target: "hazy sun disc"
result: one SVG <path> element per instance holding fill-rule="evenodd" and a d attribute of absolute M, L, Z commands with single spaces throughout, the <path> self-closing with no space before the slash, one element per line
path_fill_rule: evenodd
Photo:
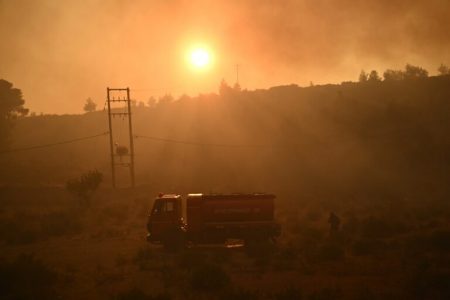
<path fill-rule="evenodd" d="M 210 63 L 211 60 L 210 55 L 208 51 L 202 48 L 197 48 L 192 51 L 190 55 L 190 61 L 192 65 L 196 68 L 201 69 L 207 67 Z"/>

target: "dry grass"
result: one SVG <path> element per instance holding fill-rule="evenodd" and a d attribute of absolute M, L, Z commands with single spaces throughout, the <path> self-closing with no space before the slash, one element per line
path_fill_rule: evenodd
<path fill-rule="evenodd" d="M 445 203 L 435 202 L 422 203 L 419 198 L 396 207 L 380 198 L 376 204 L 361 197 L 357 200 L 339 199 L 320 201 L 303 199 L 295 204 L 289 203 L 280 196 L 277 205 L 277 216 L 282 222 L 283 234 L 275 247 L 260 245 L 253 249 L 197 248 L 178 253 L 167 253 L 160 247 L 150 245 L 145 241 L 146 229 L 146 214 L 155 191 L 143 188 L 135 190 L 101 190 L 93 197 L 90 207 L 82 208 L 62 189 L 53 189 L 46 198 L 44 188 L 40 197 L 42 206 L 33 199 L 34 189 L 28 193 L 8 190 L 8 201 L 4 201 L 0 214 L 1 232 L 1 255 L 0 276 L 15 281 L 8 285 L 6 299 L 30 298 L 29 294 L 22 295 L 17 287 L 26 283 L 29 291 L 39 293 L 44 298 L 60 297 L 64 299 L 378 299 L 445 298 L 449 296 L 450 264 L 450 211 Z M 336 236 L 329 237 L 327 217 L 331 208 L 342 218 L 342 228 Z M 429 208 L 440 206 L 439 210 Z M 30 263 L 23 264 L 24 259 Z"/>

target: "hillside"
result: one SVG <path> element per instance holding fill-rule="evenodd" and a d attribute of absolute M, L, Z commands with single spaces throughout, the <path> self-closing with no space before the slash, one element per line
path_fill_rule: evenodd
<path fill-rule="evenodd" d="M 137 188 L 110 189 L 109 141 L 107 135 L 63 145 L 0 155 L 0 279 L 6 299 L 286 299 L 450 299 L 450 208 L 449 204 L 450 160 L 450 76 L 412 80 L 373 82 L 308 87 L 284 86 L 264 90 L 236 92 L 229 88 L 219 95 L 205 95 L 147 107 L 134 107 L 137 185 Z M 238 243 L 229 248 L 222 245 L 195 245 L 176 253 L 146 242 L 148 214 L 152 206 L 152 200 L 160 191 L 184 194 L 188 192 L 268 192 L 276 194 L 275 218 L 281 225 L 281 235 L 274 244 L 244 245 Z M 104 111 L 81 115 L 37 116 L 18 119 L 14 133 L 16 148 L 53 143 L 100 134 L 107 131 L 107 116 Z M 64 186 L 67 180 L 96 168 L 105 174 L 105 184 L 86 201 L 71 195 Z M 115 118 L 114 125 L 118 129 L 114 141 L 122 145 L 126 143 L 125 120 Z M 340 229 L 332 233 L 329 222 L 330 211 L 340 217 Z M 127 169 L 120 169 L 121 186 L 127 186 Z"/>
<path fill-rule="evenodd" d="M 450 75 L 420 79 L 302 87 L 294 85 L 274 87 L 267 90 L 245 91 L 238 92 L 231 89 L 221 95 L 202 95 L 152 107 L 135 107 L 133 123 L 135 135 L 198 143 L 206 145 L 179 144 L 142 138 L 135 139 L 137 182 L 167 191 L 258 191 L 269 190 L 289 193 L 300 189 L 307 192 L 327 191 L 379 191 L 385 193 L 436 192 L 441 195 L 448 193 L 450 157 Z M 109 139 L 105 136 L 72 144 L 2 155 L 0 182 L 4 185 L 62 185 L 70 178 L 95 168 L 104 173 L 108 183 L 110 174 L 109 155 Z M 48 115 L 29 117 L 18 120 L 13 133 L 14 141 L 13 148 L 50 143 L 101 133 L 107 131 L 107 113 L 102 111 L 80 115 Z M 120 144 L 126 143 L 126 120 L 114 119 L 114 125 L 117 129 L 115 139 Z M 123 181 L 128 171 L 123 169 Z"/>

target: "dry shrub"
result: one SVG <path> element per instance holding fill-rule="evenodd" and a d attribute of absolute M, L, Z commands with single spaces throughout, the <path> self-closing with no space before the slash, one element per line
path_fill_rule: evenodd
<path fill-rule="evenodd" d="M 369 238 L 389 238 L 402 233 L 405 233 L 408 229 L 403 223 L 397 220 L 389 220 L 386 218 L 380 218 L 371 216 L 363 220 L 361 226 L 362 232 L 362 236 Z"/>
<path fill-rule="evenodd" d="M 450 230 L 439 229 L 433 231 L 429 234 L 418 233 L 411 236 L 405 241 L 405 248 L 408 253 L 418 253 L 426 251 L 438 252 L 442 252 L 444 253 L 450 251 Z"/>
<path fill-rule="evenodd" d="M 192 289 L 200 291 L 214 291 L 221 290 L 229 286 L 230 282 L 230 278 L 226 271 L 221 267 L 217 265 L 207 263 L 202 265 L 198 266 L 191 271 L 189 283 Z"/>
<path fill-rule="evenodd" d="M 257 292 L 253 291 L 246 290 L 241 288 L 233 288 L 224 291 L 220 293 L 218 299 L 223 300 L 227 300 L 231 299 L 236 300 L 254 300 L 259 299 L 259 295 Z"/>
<path fill-rule="evenodd" d="M 335 243 L 326 243 L 319 247 L 318 252 L 315 258 L 319 261 L 335 261 L 343 259 L 345 255 L 345 252 L 343 248 L 339 245 Z"/>
<path fill-rule="evenodd" d="M 377 297 L 373 291 L 367 287 L 362 287 L 357 290 L 355 297 L 356 300 L 373 300 L 377 299 Z"/>
<path fill-rule="evenodd" d="M 385 242 L 377 239 L 359 239 L 354 242 L 352 246 L 352 254 L 356 256 L 372 255 L 379 254 L 383 253 L 386 250 L 387 246 Z"/>
<path fill-rule="evenodd" d="M 367 238 L 384 238 L 391 237 L 393 234 L 392 228 L 391 224 L 381 219 L 373 217 L 365 218 L 362 222 L 362 235 Z"/>
<path fill-rule="evenodd" d="M 231 257 L 230 250 L 226 248 L 218 248 L 220 249 L 215 249 L 211 254 L 211 258 L 212 262 L 219 264 L 222 264 L 230 261 Z"/>
<path fill-rule="evenodd" d="M 64 211 L 57 212 L 53 212 L 43 216 L 41 219 L 41 230 L 44 236 L 59 236 L 78 233 L 82 230 L 82 224 L 80 219 L 80 215 L 74 212 Z"/>
<path fill-rule="evenodd" d="M 283 247 L 279 247 L 277 252 L 272 263 L 274 270 L 281 271 L 286 271 L 295 269 L 296 265 L 296 261 L 300 253 L 299 249 L 292 245 L 293 244 L 289 244 Z"/>
<path fill-rule="evenodd" d="M 120 300 L 168 300 L 172 299 L 170 295 L 168 294 L 149 295 L 145 293 L 145 292 L 135 287 L 116 295 L 115 299 Z"/>
<path fill-rule="evenodd" d="M 347 235 L 353 235 L 358 233 L 360 229 L 361 225 L 361 223 L 357 217 L 358 216 L 353 215 L 349 215 L 345 220 L 342 226 L 342 232 Z"/>
<path fill-rule="evenodd" d="M 197 266 L 201 265 L 206 263 L 207 260 L 207 256 L 203 253 L 202 252 L 190 249 L 185 250 L 187 251 L 181 251 L 177 257 L 177 263 L 180 268 L 185 269 L 191 270 Z"/>
<path fill-rule="evenodd" d="M 21 219 L 13 219 L 11 220 L 2 220 L 0 224 L 0 239 L 8 244 L 27 244 L 32 243 L 38 240 L 40 236 L 39 230 L 36 227 L 26 223 Z"/>
<path fill-rule="evenodd" d="M 422 264 L 413 272 L 410 278 L 407 282 L 406 288 L 411 294 L 413 298 L 418 299 L 450 299 L 450 272 L 447 270 L 441 270 L 430 268 L 427 264 L 426 266 Z"/>
<path fill-rule="evenodd" d="M 432 248 L 434 250 L 445 252 L 450 251 L 450 230 L 434 230 L 429 238 L 429 244 Z"/>
<path fill-rule="evenodd" d="M 100 213 L 105 220 L 109 220 L 114 222 L 116 224 L 122 224 L 127 220 L 129 213 L 129 206 L 124 204 L 117 204 L 113 205 L 109 205 L 103 208 L 102 209 Z"/>
<path fill-rule="evenodd" d="M 57 273 L 52 270 L 42 262 L 36 259 L 31 255 L 20 255 L 16 260 L 10 263 L 0 263 L 0 289 L 3 299 L 53 299 L 57 296 L 54 293 L 54 286 L 57 281 Z"/>
<path fill-rule="evenodd" d="M 314 244 L 316 244 L 324 239 L 324 234 L 320 229 L 305 225 L 306 224 L 298 224 L 295 229 L 295 233 L 297 234 L 297 238 L 303 243 Z"/>
<path fill-rule="evenodd" d="M 310 300 L 335 300 L 342 299 L 342 292 L 340 289 L 336 288 L 323 288 L 312 293 L 308 298 Z"/>
<path fill-rule="evenodd" d="M 270 298 L 270 299 L 279 300 L 290 300 L 292 299 L 299 300 L 303 299 L 303 294 L 301 290 L 297 288 L 293 287 L 290 287 L 282 291 L 275 293 L 272 294 Z"/>
<path fill-rule="evenodd" d="M 321 212 L 317 210 L 308 210 L 308 211 L 305 216 L 308 221 L 312 222 L 316 222 L 320 220 L 322 216 Z"/>
<path fill-rule="evenodd" d="M 153 252 L 150 248 L 146 247 L 142 247 L 144 248 L 140 248 L 133 259 L 133 263 L 134 263 L 139 266 L 140 271 L 141 270 L 146 270 L 150 269 L 150 263 L 153 258 L 155 258 L 155 256 Z"/>

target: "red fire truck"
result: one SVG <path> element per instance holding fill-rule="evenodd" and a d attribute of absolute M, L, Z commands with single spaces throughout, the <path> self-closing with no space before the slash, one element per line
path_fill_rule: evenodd
<path fill-rule="evenodd" d="M 230 239 L 244 240 L 246 244 L 256 241 L 273 241 L 280 233 L 280 225 L 274 220 L 274 202 L 275 196 L 271 194 L 189 194 L 183 199 L 180 195 L 172 194 L 160 194 L 154 201 L 152 210 L 149 216 L 147 225 L 148 233 L 147 240 L 154 243 L 161 243 L 168 248 L 177 248 L 192 244 L 201 244 L 224 243 Z"/>

